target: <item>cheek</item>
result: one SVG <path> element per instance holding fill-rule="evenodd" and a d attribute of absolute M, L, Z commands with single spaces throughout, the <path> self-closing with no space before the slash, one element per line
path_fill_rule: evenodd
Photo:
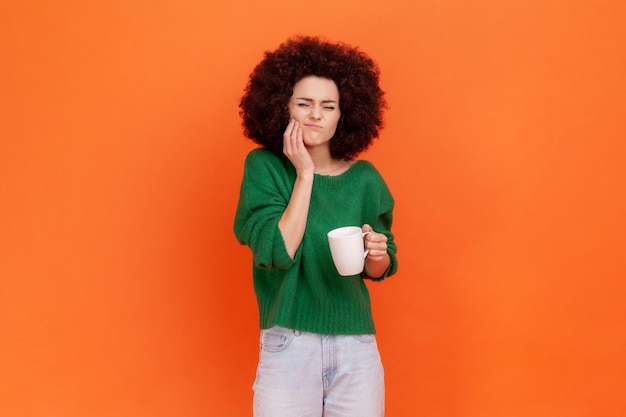
<path fill-rule="evenodd" d="M 290 118 L 296 120 L 296 121 L 300 121 L 302 117 L 297 108 L 295 108 L 289 107 L 288 111 L 289 115 Z"/>

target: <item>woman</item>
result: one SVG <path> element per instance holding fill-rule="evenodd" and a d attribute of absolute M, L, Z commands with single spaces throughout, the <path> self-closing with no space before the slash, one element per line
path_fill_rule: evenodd
<path fill-rule="evenodd" d="M 354 159 L 378 137 L 385 102 L 377 66 L 366 54 L 348 45 L 327 42 L 315 37 L 297 37 L 286 41 L 274 51 L 268 52 L 252 72 L 240 104 L 245 135 L 262 146 L 247 155 L 234 228 L 238 242 L 250 246 L 253 256 L 253 278 L 260 316 L 261 338 L 260 358 L 254 388 L 254 417 L 379 417 L 384 415 L 384 391 L 383 370 L 376 342 L 369 295 L 364 279 L 381 280 L 397 271 L 396 247 L 391 230 L 394 201 L 383 179 L 370 162 Z M 347 277 L 340 276 L 333 265 L 326 234 L 334 228 L 359 224 L 365 233 L 365 248 L 369 249 L 362 274 Z"/>

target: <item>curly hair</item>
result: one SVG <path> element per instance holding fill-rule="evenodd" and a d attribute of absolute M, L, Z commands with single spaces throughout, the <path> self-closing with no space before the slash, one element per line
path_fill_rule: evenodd
<path fill-rule="evenodd" d="M 330 142 L 330 151 L 333 158 L 350 160 L 368 148 L 383 126 L 383 111 L 386 107 L 384 94 L 379 85 L 379 69 L 376 63 L 367 55 L 358 49 L 342 43 L 332 43 L 324 41 L 317 37 L 298 36 L 287 40 L 275 50 L 265 52 L 264 58 L 252 72 L 239 105 L 245 136 L 262 146 L 278 154 L 282 153 L 284 131 L 289 120 L 288 103 L 293 93 L 293 87 L 301 79 L 311 75 L 334 80 L 339 92 L 341 116 L 335 134 Z"/>

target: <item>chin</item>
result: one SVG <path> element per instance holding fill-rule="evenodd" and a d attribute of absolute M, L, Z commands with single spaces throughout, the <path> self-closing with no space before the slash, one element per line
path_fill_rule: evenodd
<path fill-rule="evenodd" d="M 304 141 L 305 146 L 309 148 L 324 146 L 328 146 L 328 142 L 324 141 Z"/>
<path fill-rule="evenodd" d="M 329 142 L 329 139 L 326 138 L 319 135 L 304 135 L 303 137 L 303 141 L 305 145 L 310 146 L 315 146 L 323 144 Z"/>

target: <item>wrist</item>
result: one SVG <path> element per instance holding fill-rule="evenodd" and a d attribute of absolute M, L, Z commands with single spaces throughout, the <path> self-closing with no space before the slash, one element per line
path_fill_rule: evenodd
<path fill-rule="evenodd" d="M 388 252 L 384 256 L 376 259 L 366 258 L 364 268 L 364 273 L 368 276 L 374 278 L 378 278 L 382 276 L 389 267 L 390 263 L 390 258 Z"/>
<path fill-rule="evenodd" d="M 314 172 L 311 168 L 311 170 L 304 170 L 296 171 L 296 173 L 297 179 L 306 180 L 313 180 L 314 176 Z"/>

